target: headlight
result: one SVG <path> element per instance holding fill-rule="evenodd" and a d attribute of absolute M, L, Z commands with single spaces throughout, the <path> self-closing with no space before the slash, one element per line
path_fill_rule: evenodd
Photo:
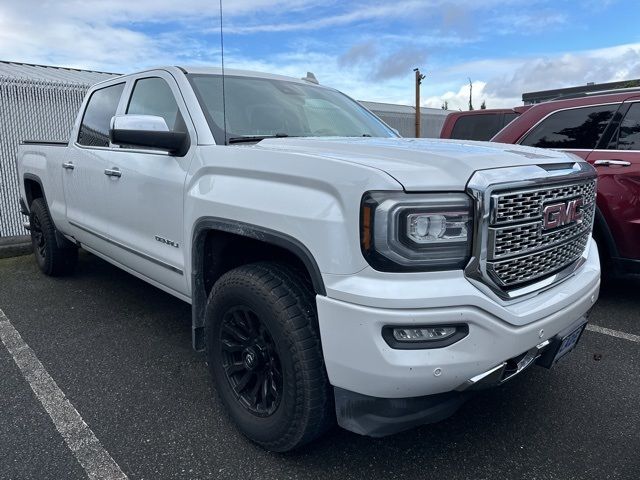
<path fill-rule="evenodd" d="M 361 209 L 361 245 L 364 256 L 373 268 L 383 271 L 403 271 L 461 269 L 466 265 L 470 257 L 473 228 L 472 203 L 469 197 L 462 193 L 432 194 L 409 194 L 402 192 L 378 192 L 366 192 L 363 198 Z"/>

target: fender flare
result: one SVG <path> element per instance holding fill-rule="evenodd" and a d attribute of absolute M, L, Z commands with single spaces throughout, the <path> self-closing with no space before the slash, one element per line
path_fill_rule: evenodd
<path fill-rule="evenodd" d="M 201 266 L 204 262 L 204 243 L 208 232 L 213 230 L 237 235 L 261 241 L 286 250 L 298 258 L 304 265 L 311 279 L 316 294 L 326 296 L 326 291 L 320 270 L 314 257 L 304 244 L 292 236 L 260 226 L 218 217 L 201 217 L 195 223 L 192 236 L 191 253 L 192 268 L 191 273 L 192 307 L 192 338 L 194 350 L 204 350 L 204 315 L 207 297 Z"/>

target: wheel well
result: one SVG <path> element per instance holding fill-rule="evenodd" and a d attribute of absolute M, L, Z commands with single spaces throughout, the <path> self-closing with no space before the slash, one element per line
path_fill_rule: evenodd
<path fill-rule="evenodd" d="M 26 196 L 27 200 L 27 205 L 29 208 L 34 199 L 39 198 L 44 198 L 44 194 L 41 186 L 36 180 L 30 179 L 25 179 L 24 183 Z"/>
<path fill-rule="evenodd" d="M 192 247 L 192 337 L 193 345 L 196 350 L 204 349 L 205 306 L 210 292 L 217 280 L 225 273 L 239 266 L 259 261 L 276 261 L 284 263 L 298 270 L 316 294 L 327 295 L 318 265 L 309 250 L 300 242 L 294 238 L 266 228 L 212 217 L 205 217 L 197 221 L 194 231 Z"/>
<path fill-rule="evenodd" d="M 209 230 L 207 234 L 204 243 L 202 270 L 203 285 L 207 296 L 218 279 L 225 273 L 239 266 L 260 261 L 276 261 L 288 264 L 298 270 L 312 286 L 313 282 L 310 275 L 301 259 L 289 250 L 264 241 L 228 232 Z"/>

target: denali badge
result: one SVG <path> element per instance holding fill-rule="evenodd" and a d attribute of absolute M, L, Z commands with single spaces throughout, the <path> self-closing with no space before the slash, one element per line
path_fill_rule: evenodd
<path fill-rule="evenodd" d="M 158 241 L 167 245 L 172 246 L 176 248 L 179 248 L 179 244 L 173 241 L 156 235 L 155 238 Z"/>
<path fill-rule="evenodd" d="M 566 202 L 549 205 L 544 208 L 543 213 L 543 218 L 542 229 L 547 230 L 581 221 L 583 216 L 582 212 L 578 209 L 583 206 L 583 199 L 579 198 Z"/>

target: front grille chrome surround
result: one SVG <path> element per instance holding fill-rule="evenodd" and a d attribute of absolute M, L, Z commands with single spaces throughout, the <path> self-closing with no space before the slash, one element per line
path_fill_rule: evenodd
<path fill-rule="evenodd" d="M 509 300 L 547 288 L 571 275 L 585 260 L 593 225 L 595 211 L 596 181 L 596 170 L 584 161 L 556 165 L 533 165 L 477 171 L 468 184 L 467 192 L 474 198 L 477 218 L 474 234 L 473 256 L 465 271 L 466 277 L 480 288 L 493 293 L 503 300 Z M 546 206 L 578 199 L 582 199 L 581 219 L 568 225 L 545 231 L 543 227 L 543 211 Z"/>

